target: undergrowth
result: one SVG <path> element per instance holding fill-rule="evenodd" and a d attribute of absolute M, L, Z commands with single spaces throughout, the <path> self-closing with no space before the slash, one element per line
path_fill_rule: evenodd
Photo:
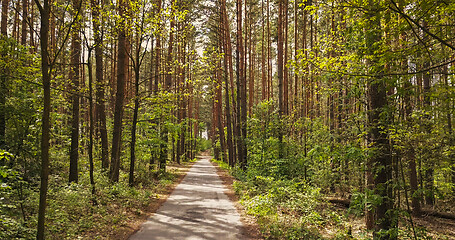
<path fill-rule="evenodd" d="M 96 194 L 92 195 L 88 174 L 80 176 L 79 184 L 68 184 L 66 180 L 56 175 L 51 175 L 49 183 L 48 202 L 46 213 L 46 224 L 47 228 L 46 239 L 110 239 L 118 232 L 120 228 L 125 226 L 134 219 L 144 214 L 151 203 L 159 198 L 161 193 L 177 180 L 178 172 L 172 169 L 168 172 L 159 174 L 157 178 L 149 180 L 145 186 L 141 183 L 134 187 L 128 186 L 128 175 L 122 172 L 118 183 L 112 183 L 105 172 L 95 171 L 96 187 Z M 9 198 L 5 195 L 12 189 L 16 191 L 18 186 L 14 185 L 8 189 L 2 189 L 2 196 L 6 196 L 1 198 L 0 239 L 34 239 L 36 235 L 36 212 L 39 200 L 39 192 L 37 186 L 23 186 L 24 199 L 12 198 L 18 194 L 11 194 Z M 7 183 L 2 183 L 2 186 L 7 186 Z M 20 178 L 15 176 L 15 180 Z"/>
<path fill-rule="evenodd" d="M 258 175 L 254 177 L 246 177 L 248 174 L 238 168 L 230 168 L 225 162 L 214 160 L 223 169 L 229 171 L 236 179 L 233 184 L 233 188 L 235 192 L 240 198 L 240 202 L 244 207 L 247 214 L 254 216 L 262 234 L 265 239 L 326 239 L 320 230 L 329 228 L 334 229 L 335 233 L 333 239 L 351 239 L 348 233 L 349 229 L 346 217 L 336 211 L 324 200 L 324 196 L 319 189 L 310 185 L 304 181 L 283 179 L 279 179 Z"/>

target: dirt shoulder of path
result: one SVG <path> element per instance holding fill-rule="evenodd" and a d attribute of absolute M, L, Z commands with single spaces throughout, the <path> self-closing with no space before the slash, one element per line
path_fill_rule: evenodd
<path fill-rule="evenodd" d="M 263 239 L 261 235 L 260 231 L 255 219 L 251 216 L 247 214 L 243 206 L 239 203 L 239 199 L 232 187 L 233 181 L 234 183 L 235 178 L 230 175 L 229 172 L 220 168 L 219 165 L 212 161 L 209 161 L 216 167 L 217 173 L 228 190 L 224 192 L 233 203 L 241 217 L 241 221 L 243 225 L 242 230 L 241 228 L 241 233 L 245 240 L 261 240 Z"/>
<path fill-rule="evenodd" d="M 128 216 L 131 220 L 125 225 L 120 226 L 116 229 L 114 234 L 109 237 L 109 239 L 122 240 L 126 240 L 133 234 L 139 230 L 141 226 L 149 217 L 155 213 L 158 209 L 167 199 L 174 190 L 177 185 L 180 184 L 183 179 L 186 175 L 190 168 L 193 166 L 194 162 L 187 162 L 183 164 L 170 163 L 167 167 L 168 171 L 177 171 L 177 177 L 173 183 L 159 192 L 157 192 L 159 198 L 154 198 L 149 206 L 143 209 L 141 214 L 139 215 L 133 213 L 129 213 L 133 216 Z"/>

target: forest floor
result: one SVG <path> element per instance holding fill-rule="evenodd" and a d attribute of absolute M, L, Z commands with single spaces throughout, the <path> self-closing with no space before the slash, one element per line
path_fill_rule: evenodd
<path fill-rule="evenodd" d="M 421 216 L 412 218 L 412 224 L 409 218 L 404 219 L 404 215 L 400 220 L 400 229 L 404 232 L 407 232 L 406 236 L 401 235 L 401 239 L 422 239 L 445 240 L 455 240 L 455 220 L 432 216 L 424 214 Z M 351 228 L 354 239 L 362 239 L 371 237 L 371 232 L 365 232 L 365 218 L 362 216 L 355 216 L 351 214 L 348 214 L 348 209 L 344 206 L 340 204 L 332 204 L 332 208 L 341 215 L 347 216 L 346 220 Z M 330 239 L 333 238 L 334 229 L 327 228 L 321 231 L 322 235 Z M 411 229 L 413 223 L 414 230 Z M 413 237 L 415 233 L 416 237 Z"/>
<path fill-rule="evenodd" d="M 450 240 L 455 240 L 455 220 L 423 214 L 422 216 L 412 218 L 414 229 L 413 231 L 409 219 L 404 213 L 400 221 L 400 239 L 417 239 Z M 235 192 L 232 186 L 236 179 L 226 169 L 219 166 L 215 161 L 211 163 L 216 166 L 218 173 L 229 191 L 225 192 L 235 205 L 241 215 L 241 220 L 244 226 L 244 231 L 243 235 L 250 239 L 263 239 L 260 229 L 254 216 L 246 214 L 245 207 L 239 203 L 239 197 Z M 349 214 L 348 208 L 343 204 L 334 204 L 326 202 L 325 206 L 333 211 L 338 213 L 344 221 L 343 225 L 347 226 L 352 235 L 351 239 L 371 239 L 371 232 L 365 231 L 365 221 L 363 216 L 356 216 L 353 214 Z M 340 232 L 340 225 L 330 223 L 318 229 L 321 235 L 324 239 L 339 239 L 336 234 Z M 447 202 L 439 204 L 453 208 L 453 204 Z M 431 212 L 429 209 L 427 212 Z"/>

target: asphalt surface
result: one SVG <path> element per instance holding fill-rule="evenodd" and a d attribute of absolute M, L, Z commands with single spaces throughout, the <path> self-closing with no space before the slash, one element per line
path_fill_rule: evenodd
<path fill-rule="evenodd" d="M 224 193 L 225 189 L 219 176 L 217 175 L 215 167 L 209 162 L 211 156 L 202 156 L 193 166 L 189 171 L 183 180 L 175 189 L 164 204 L 142 225 L 140 230 L 130 237 L 129 240 L 164 239 L 169 240 L 173 239 L 177 240 L 184 239 L 188 240 L 205 239 L 227 240 L 242 239 L 241 230 L 242 225 L 240 217 L 233 204 Z"/>

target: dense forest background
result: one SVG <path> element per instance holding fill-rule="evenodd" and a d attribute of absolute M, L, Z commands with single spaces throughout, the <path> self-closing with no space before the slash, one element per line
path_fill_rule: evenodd
<path fill-rule="evenodd" d="M 438 233 L 426 226 L 422 215 L 455 220 L 455 137 L 453 133 L 455 38 L 455 2 L 436 0 L 333 0 L 329 1 L 249 0 L 168 0 L 115 1 L 99 0 L 1 0 L 0 74 L 0 239 L 73 239 L 86 236 L 106 225 L 112 229 L 126 222 L 123 206 L 138 212 L 138 205 L 147 205 L 158 189 L 168 184 L 174 176 L 166 165 L 193 160 L 199 151 L 212 147 L 214 156 L 237 178 L 234 187 L 248 213 L 255 217 L 265 238 L 274 239 L 362 238 L 387 239 L 449 239 L 454 232 Z M 349 208 L 341 210 L 334 207 L 333 203 Z"/>

